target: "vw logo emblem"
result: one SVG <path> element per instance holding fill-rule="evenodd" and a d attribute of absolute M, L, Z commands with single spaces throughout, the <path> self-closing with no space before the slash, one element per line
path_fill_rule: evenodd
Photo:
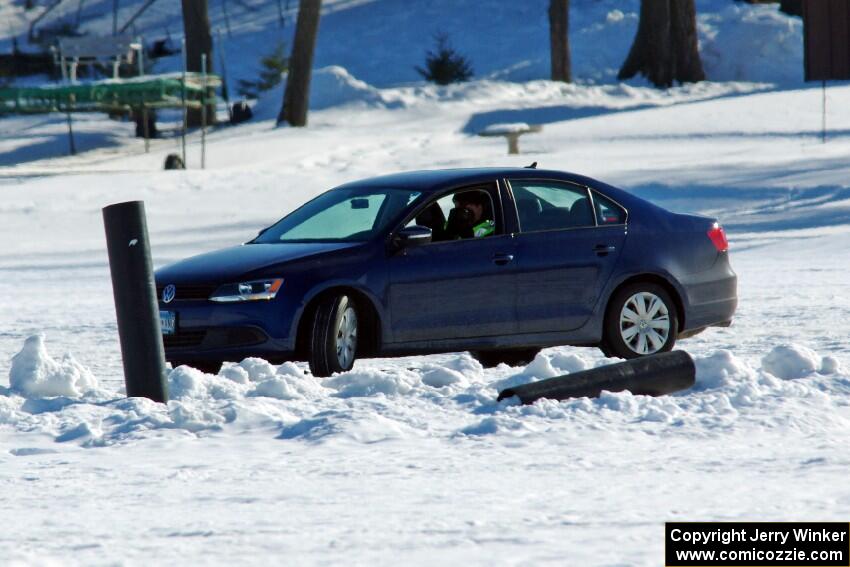
<path fill-rule="evenodd" d="M 168 284 L 163 290 L 162 295 L 162 299 L 165 304 L 169 303 L 175 298 L 176 292 L 176 287 L 172 284 Z"/>

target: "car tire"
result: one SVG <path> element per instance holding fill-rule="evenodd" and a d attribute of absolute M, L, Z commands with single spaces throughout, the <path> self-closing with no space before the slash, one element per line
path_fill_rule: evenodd
<path fill-rule="evenodd" d="M 320 303 L 315 312 L 311 331 L 309 347 L 309 364 L 312 374 L 317 377 L 327 377 L 339 372 L 345 372 L 351 369 L 357 354 L 358 317 L 355 303 L 346 295 L 328 297 Z"/>
<path fill-rule="evenodd" d="M 678 333 L 678 317 L 675 305 L 669 293 L 659 285 L 647 282 L 631 284 L 617 291 L 611 299 L 606 313 L 603 344 L 601 348 L 606 355 L 627 359 L 637 358 L 672 350 Z"/>
<path fill-rule="evenodd" d="M 540 348 L 530 348 L 526 349 L 511 349 L 483 351 L 474 351 L 470 354 L 479 361 L 483 367 L 488 368 L 495 367 L 502 363 L 512 366 L 516 366 L 525 365 L 531 362 L 540 351 Z"/>

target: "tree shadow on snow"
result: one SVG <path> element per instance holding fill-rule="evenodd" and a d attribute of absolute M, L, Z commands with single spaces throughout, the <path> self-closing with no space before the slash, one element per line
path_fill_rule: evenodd
<path fill-rule="evenodd" d="M 473 114 L 461 130 L 464 134 L 476 134 L 495 124 L 510 123 L 547 124 L 592 117 L 620 112 L 640 110 L 657 107 L 659 105 L 643 104 L 624 108 L 614 108 L 602 106 L 587 106 L 575 107 L 565 105 L 518 109 L 504 109 Z"/>
<path fill-rule="evenodd" d="M 764 187 L 758 188 L 726 186 L 670 186 L 658 184 L 647 184 L 628 188 L 629 192 L 659 205 L 673 212 L 710 214 L 719 218 L 727 232 L 764 232 L 813 228 L 844 225 L 850 225 L 850 188 L 830 186 L 803 188 Z"/>
<path fill-rule="evenodd" d="M 20 138 L 32 139 L 31 141 L 9 151 L 0 152 L 0 166 L 11 166 L 45 159 L 63 157 L 70 155 L 70 142 L 67 132 L 62 133 L 54 133 L 34 134 Z M 103 132 L 75 132 L 73 136 L 77 154 L 95 149 L 119 146 L 119 140 L 114 134 Z"/>

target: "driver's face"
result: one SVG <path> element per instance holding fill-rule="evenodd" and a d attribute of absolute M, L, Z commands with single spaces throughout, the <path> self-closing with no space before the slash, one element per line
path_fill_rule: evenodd
<path fill-rule="evenodd" d="M 471 213 L 473 221 L 477 223 L 483 215 L 483 205 L 479 204 L 469 203 L 457 203 L 457 207 L 465 209 Z"/>

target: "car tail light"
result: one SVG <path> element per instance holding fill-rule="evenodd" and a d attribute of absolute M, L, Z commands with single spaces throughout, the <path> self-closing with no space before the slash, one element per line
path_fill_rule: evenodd
<path fill-rule="evenodd" d="M 716 222 L 711 229 L 707 233 L 708 237 L 719 252 L 724 252 L 728 250 L 728 241 L 724 229 Z"/>

